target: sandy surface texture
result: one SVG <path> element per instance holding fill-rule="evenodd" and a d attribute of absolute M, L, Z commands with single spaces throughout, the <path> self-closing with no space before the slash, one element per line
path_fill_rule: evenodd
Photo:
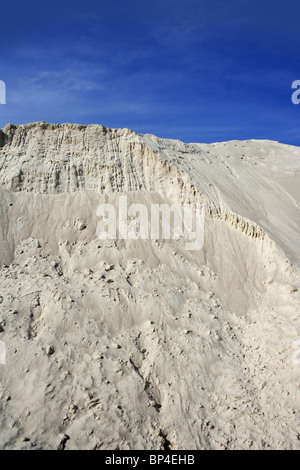
<path fill-rule="evenodd" d="M 6 346 L 6 364 L 0 364 L 0 449 L 151 449 L 300 449 L 300 366 L 295 346 L 300 337 L 300 210 L 299 184 L 300 148 L 268 141 L 238 141 L 210 144 L 189 144 L 136 133 L 129 130 L 70 124 L 53 125 L 42 122 L 20 126 L 7 125 L 0 133 L 0 339 Z M 96 232 L 98 222 L 97 209 L 102 204 L 118 205 L 121 196 L 126 196 L 130 204 L 142 204 L 150 213 L 153 203 L 204 208 L 204 246 L 198 250 L 187 250 L 183 239 L 130 239 L 100 240 Z"/>

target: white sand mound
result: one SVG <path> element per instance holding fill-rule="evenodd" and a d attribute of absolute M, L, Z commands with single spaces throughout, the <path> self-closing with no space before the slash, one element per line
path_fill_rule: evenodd
<path fill-rule="evenodd" d="M 191 144 L 97 126 L 34 124 L 22 126 L 7 125 L 0 133 L 0 266 L 0 339 L 6 346 L 6 365 L 0 363 L 0 448 L 5 449 L 300 449 L 299 430 L 300 366 L 295 359 L 294 343 L 300 339 L 299 299 L 300 233 L 300 149 L 267 141 L 230 142 L 211 144 Z M 151 203 L 202 204 L 205 208 L 205 242 L 202 250 L 187 251 L 181 241 L 133 240 L 100 241 L 96 235 L 97 207 L 102 203 L 117 204 L 120 194 L 150 209 Z"/>

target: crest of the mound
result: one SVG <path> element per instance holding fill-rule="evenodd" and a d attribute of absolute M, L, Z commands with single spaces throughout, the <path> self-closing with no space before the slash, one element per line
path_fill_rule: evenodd
<path fill-rule="evenodd" d="M 150 134 L 143 135 L 127 129 L 111 129 L 100 125 L 60 124 L 50 124 L 40 122 L 19 126 L 7 125 L 0 134 L 0 160 L 2 164 L 0 175 L 0 183 L 2 187 L 14 193 L 22 191 L 39 194 L 66 194 L 91 191 L 106 196 L 107 202 L 111 203 L 112 196 L 117 193 L 126 195 L 135 191 L 141 191 L 149 195 L 155 193 L 160 195 L 164 204 L 178 204 L 203 205 L 206 212 L 231 223 L 246 234 L 259 239 L 265 234 L 271 237 L 289 257 L 300 262 L 300 211 L 300 148 L 265 140 L 218 142 L 212 144 L 186 143 L 177 140 L 163 139 Z"/>

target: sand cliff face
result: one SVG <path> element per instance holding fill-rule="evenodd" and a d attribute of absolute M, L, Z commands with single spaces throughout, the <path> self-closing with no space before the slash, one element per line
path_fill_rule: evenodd
<path fill-rule="evenodd" d="M 62 440 L 65 448 L 129 449 L 274 448 L 299 448 L 297 403 L 299 399 L 299 366 L 292 362 L 293 344 L 300 336 L 299 307 L 299 196 L 300 152 L 297 148 L 266 141 L 231 142 L 211 144 L 188 144 L 135 133 L 127 129 L 108 129 L 101 126 L 35 124 L 23 126 L 7 125 L 0 133 L 0 261 L 3 266 L 0 272 L 0 341 L 5 341 L 7 364 L 0 366 L 1 427 L 0 444 L 2 448 L 57 448 Z M 152 202 L 200 205 L 205 207 L 205 240 L 202 250 L 190 252 L 177 240 L 98 240 L 96 233 L 98 205 L 104 203 L 117 205 L 120 195 L 126 195 L 131 203 L 142 203 L 149 208 Z"/>

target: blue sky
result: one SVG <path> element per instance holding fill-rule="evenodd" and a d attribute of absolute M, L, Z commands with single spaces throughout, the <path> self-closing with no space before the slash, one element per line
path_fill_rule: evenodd
<path fill-rule="evenodd" d="M 300 79 L 300 2 L 295 0 L 276 1 L 264 0 L 116 0 L 56 1 L 17 1 L 1 3 L 1 23 L 0 80 L 5 81 L 7 89 L 7 105 L 0 105 L 0 128 L 8 122 L 19 124 L 33 121 L 95 123 L 111 127 L 126 127 L 141 133 L 149 133 L 190 142 L 209 142 L 236 139 L 271 139 L 300 146 L 300 106 L 291 104 L 292 82 Z"/>

